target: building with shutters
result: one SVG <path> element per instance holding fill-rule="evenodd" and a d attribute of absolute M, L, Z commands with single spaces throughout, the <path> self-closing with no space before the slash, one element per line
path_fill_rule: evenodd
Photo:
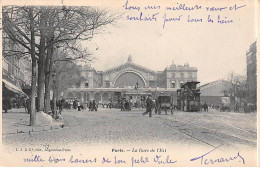
<path fill-rule="evenodd" d="M 24 90 L 23 92 L 24 87 L 26 87 L 30 90 L 31 82 L 31 62 L 27 57 L 22 54 L 23 50 L 23 48 L 18 44 L 13 43 L 11 40 L 6 37 L 5 33 L 3 33 L 3 47 L 2 68 L 2 75 L 3 89 L 3 93 L 6 94 L 5 97 L 9 96 L 10 97 L 15 95 L 13 94 L 20 94 L 24 95 Z"/>
<path fill-rule="evenodd" d="M 97 71 L 93 68 L 88 66 L 82 67 L 81 72 L 82 81 L 79 86 L 74 85 L 74 86 L 64 91 L 64 98 L 76 98 L 83 102 L 87 102 L 94 99 L 99 102 L 103 102 L 108 101 L 111 97 L 118 96 L 125 96 L 135 100 L 139 98 L 148 94 L 151 94 L 153 98 L 154 98 L 160 94 L 165 94 L 173 96 L 176 100 L 177 96 L 176 92 L 185 82 L 192 81 L 197 81 L 197 71 L 198 71 L 196 67 L 190 67 L 188 63 L 181 65 L 176 65 L 173 63 L 162 71 L 155 71 L 137 64 L 132 61 L 132 57 L 129 55 L 127 62 L 123 64 L 113 68 L 103 71 Z"/>
<path fill-rule="evenodd" d="M 254 42 L 250 47 L 246 54 L 247 58 L 247 74 L 248 92 L 248 102 L 254 104 L 256 104 L 257 98 L 257 63 L 256 52 L 257 54 L 256 42 Z"/>

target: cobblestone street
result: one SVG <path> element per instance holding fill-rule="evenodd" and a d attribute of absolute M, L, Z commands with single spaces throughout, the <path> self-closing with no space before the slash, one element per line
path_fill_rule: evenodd
<path fill-rule="evenodd" d="M 98 112 L 67 110 L 63 111 L 62 115 L 64 120 L 65 127 L 63 128 L 27 133 L 3 134 L 3 144 L 20 146 L 37 145 L 45 143 L 68 146 L 72 143 L 75 145 L 88 145 L 117 144 L 159 143 L 165 143 L 171 145 L 185 145 L 190 146 L 199 145 L 210 147 L 215 147 L 219 145 L 236 148 L 243 147 L 248 147 L 252 149 L 256 149 L 257 126 L 256 123 L 256 113 L 248 113 L 250 114 L 227 112 L 221 112 L 214 110 L 209 110 L 209 112 L 191 112 L 191 113 L 175 111 L 173 115 L 154 115 L 150 118 L 142 115 L 143 110 L 133 110 L 129 112 L 122 112 L 116 109 L 112 109 L 100 108 Z M 8 113 L 3 115 L 3 133 L 9 125 L 4 121 L 21 115 L 28 116 L 23 113 Z"/>

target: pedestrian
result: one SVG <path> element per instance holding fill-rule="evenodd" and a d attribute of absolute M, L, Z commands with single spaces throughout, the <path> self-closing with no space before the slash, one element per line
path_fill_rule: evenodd
<path fill-rule="evenodd" d="M 73 108 L 76 109 L 77 109 L 77 104 L 78 100 L 74 100 L 73 104 Z"/>
<path fill-rule="evenodd" d="M 244 109 L 245 115 L 248 111 L 248 107 L 247 102 L 244 102 Z"/>
<path fill-rule="evenodd" d="M 58 105 L 60 115 L 63 109 L 63 107 L 65 100 L 64 101 L 63 99 L 58 102 L 59 107 Z"/>
<path fill-rule="evenodd" d="M 235 107 L 235 112 L 239 112 L 239 103 L 237 101 Z"/>
<path fill-rule="evenodd" d="M 174 108 L 174 102 L 172 102 L 171 105 L 171 113 L 173 116 Z"/>
<path fill-rule="evenodd" d="M 62 111 L 66 102 L 65 99 L 62 98 L 60 101 L 60 107 L 61 111 Z"/>
<path fill-rule="evenodd" d="M 129 100 L 127 100 L 127 111 L 131 111 L 131 104 Z"/>
<path fill-rule="evenodd" d="M 26 100 L 27 100 L 25 96 L 23 99 L 23 105 L 25 109 L 26 114 L 28 112 L 27 109 Z"/>
<path fill-rule="evenodd" d="M 78 111 L 82 111 L 81 110 L 80 102 L 78 100 L 77 103 Z"/>
<path fill-rule="evenodd" d="M 93 100 L 92 105 L 92 111 L 97 111 L 97 106 L 95 100 Z"/>
<path fill-rule="evenodd" d="M 125 110 L 128 111 L 129 111 L 129 104 L 128 100 L 126 100 L 124 106 Z"/>
<path fill-rule="evenodd" d="M 155 114 L 158 114 L 158 110 L 160 106 L 158 99 L 156 97 L 155 102 Z"/>
<path fill-rule="evenodd" d="M 93 104 L 91 100 L 89 103 L 89 111 L 92 111 Z"/>
<path fill-rule="evenodd" d="M 29 97 L 26 101 L 26 105 L 28 114 L 32 113 L 31 112 L 31 101 Z"/>
<path fill-rule="evenodd" d="M 125 99 L 122 99 L 121 102 L 121 111 L 125 111 Z"/>
<path fill-rule="evenodd" d="M 147 99 L 146 100 L 146 112 L 143 113 L 143 116 L 148 113 L 149 113 L 149 117 L 152 117 L 152 108 L 153 102 L 151 98 L 151 95 L 149 94 Z"/>
<path fill-rule="evenodd" d="M 205 112 L 208 112 L 208 106 L 205 102 L 203 106 Z"/>

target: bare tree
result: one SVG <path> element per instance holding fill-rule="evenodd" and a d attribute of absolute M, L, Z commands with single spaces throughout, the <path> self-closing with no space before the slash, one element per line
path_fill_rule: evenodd
<path fill-rule="evenodd" d="M 21 9 L 13 7 L 7 7 L 3 9 L 3 31 L 7 34 L 11 41 L 20 45 L 25 49 L 20 52 L 22 52 L 29 53 L 31 57 L 32 63 L 32 74 L 31 89 L 32 87 L 31 94 L 31 106 L 30 121 L 30 125 L 33 126 L 35 125 L 36 116 L 35 115 L 35 105 L 36 83 L 36 61 L 37 59 L 36 54 L 35 31 L 36 33 L 35 26 L 37 25 L 35 22 L 35 18 L 37 17 L 37 13 L 35 13 L 34 9 L 29 7 L 27 8 L 24 7 Z"/>
<path fill-rule="evenodd" d="M 77 54 L 73 49 L 70 54 L 71 49 L 65 48 L 55 48 L 52 54 L 53 56 L 50 58 L 48 58 L 49 55 L 47 53 L 47 58 L 49 59 L 49 68 L 48 66 L 45 82 L 46 82 L 45 87 L 45 110 L 50 111 L 50 92 L 51 86 L 56 88 L 52 88 L 54 93 L 53 93 L 55 98 L 59 98 L 57 94 L 60 92 L 60 86 L 62 90 L 63 89 L 70 86 L 70 81 L 73 82 L 78 81 L 79 77 L 78 76 L 74 76 L 74 73 L 80 74 L 79 72 L 79 68 L 76 64 L 77 60 L 91 61 L 92 57 L 85 57 L 83 56 L 88 56 L 88 53 L 82 53 L 82 52 L 78 46 Z M 55 77 L 51 77 L 54 75 L 55 73 Z M 55 82 L 54 86 L 53 82 Z M 72 56 L 74 57 L 69 57 Z"/>
<path fill-rule="evenodd" d="M 45 87 L 47 96 L 45 97 L 46 105 L 45 110 L 49 109 L 49 89 L 50 84 L 49 82 L 52 65 L 53 51 L 54 48 L 61 48 L 65 49 L 67 53 L 70 52 L 70 54 L 63 58 L 56 59 L 56 63 L 60 61 L 67 61 L 79 59 L 83 59 L 91 61 L 91 58 L 87 55 L 87 50 L 81 50 L 79 45 L 74 45 L 79 43 L 84 40 L 88 40 L 92 38 L 96 31 L 94 31 L 102 26 L 109 24 L 112 24 L 116 18 L 115 16 L 107 16 L 107 11 L 103 10 L 100 10 L 88 7 L 61 7 L 63 8 L 58 7 L 49 9 L 50 16 L 48 20 L 48 33 L 47 40 L 48 38 L 46 49 L 47 47 L 47 54 L 45 68 L 45 77 L 46 75 L 45 83 Z M 56 81 L 57 84 L 60 81 Z"/>
<path fill-rule="evenodd" d="M 7 6 L 3 8 L 3 28 L 4 30 L 12 41 L 19 44 L 24 48 L 26 52 L 30 54 L 32 59 L 32 70 L 35 71 L 36 65 L 36 58 L 38 62 L 38 101 L 37 105 L 39 110 L 44 110 L 44 87 L 49 85 L 49 81 L 50 77 L 49 73 L 52 66 L 53 49 L 57 47 L 61 47 L 69 49 L 77 53 L 81 51 L 76 47 L 72 45 L 72 43 L 77 44 L 82 41 L 91 39 L 98 31 L 103 26 L 113 23 L 119 16 L 112 14 L 109 11 L 91 7 L 27 7 Z M 32 84 L 32 97 L 35 97 L 34 87 Z M 34 107 L 34 99 L 32 98 L 31 106 Z M 32 79 L 36 77 L 35 73 L 32 73 Z M 32 109 L 32 114 L 35 114 L 35 109 Z M 48 80 L 45 81 L 46 75 Z M 75 56 L 68 56 L 73 58 Z"/>
<path fill-rule="evenodd" d="M 246 77 L 244 76 L 238 75 L 233 72 L 229 73 L 228 77 L 228 81 L 231 85 L 231 88 L 228 89 L 228 93 L 232 96 L 233 96 L 239 99 L 240 102 L 245 100 L 246 99 L 248 94 L 247 85 Z"/>
<path fill-rule="evenodd" d="M 32 67 L 32 81 L 31 85 L 32 89 L 31 96 L 31 109 L 30 120 L 30 124 L 31 126 L 35 126 L 36 122 L 36 116 L 34 112 L 35 112 L 35 101 L 36 83 L 36 63 L 35 46 L 35 38 L 34 21 L 34 13 L 33 8 L 29 8 L 30 25 L 31 37 L 31 45 L 30 43 L 31 49 Z"/>

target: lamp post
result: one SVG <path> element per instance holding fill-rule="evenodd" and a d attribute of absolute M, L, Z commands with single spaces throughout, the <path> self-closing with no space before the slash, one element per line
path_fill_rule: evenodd
<path fill-rule="evenodd" d="M 138 100 L 139 95 L 138 94 L 138 89 L 139 87 L 138 86 L 139 84 L 137 80 L 135 87 L 137 95 L 136 98 L 136 102 L 138 106 L 139 101 Z"/>
<path fill-rule="evenodd" d="M 56 72 L 54 71 L 52 75 L 53 79 L 53 111 L 52 109 L 53 118 L 56 119 L 57 118 L 57 114 L 56 101 L 56 94 L 55 96 L 56 90 Z"/>

